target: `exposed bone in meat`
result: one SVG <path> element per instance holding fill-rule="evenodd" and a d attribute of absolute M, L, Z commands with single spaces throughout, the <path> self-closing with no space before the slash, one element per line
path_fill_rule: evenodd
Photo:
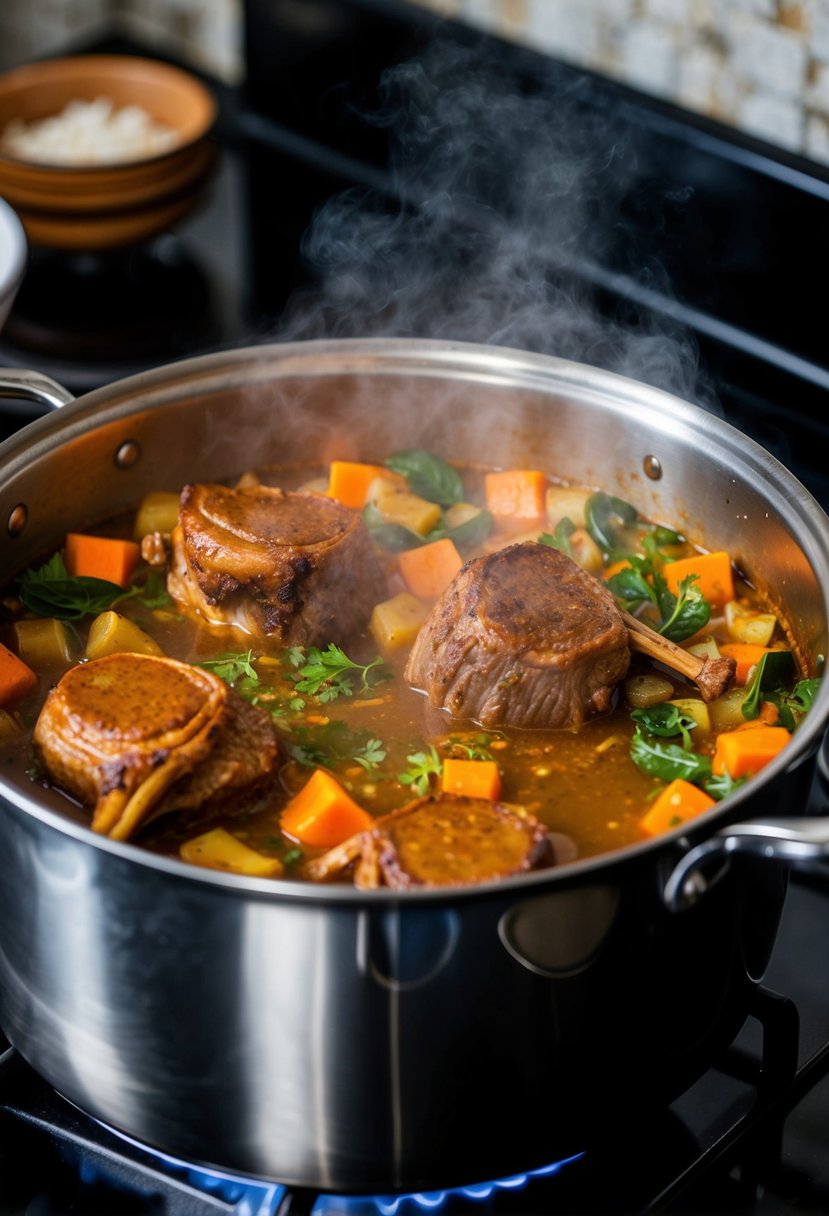
<path fill-rule="evenodd" d="M 623 612 L 622 617 L 628 629 L 631 649 L 655 659 L 684 677 L 696 683 L 704 701 L 710 702 L 724 693 L 733 679 L 736 669 L 736 662 L 732 657 L 722 656 L 715 658 L 695 656 L 653 630 L 630 614 Z"/>
<path fill-rule="evenodd" d="M 568 728 L 610 708 L 613 690 L 629 669 L 630 655 L 627 630 L 611 593 L 563 552 L 529 540 L 468 561 L 436 604 L 414 643 L 404 674 L 411 685 L 425 692 L 431 705 L 447 709 L 453 716 L 473 719 L 490 728 L 500 726 Z"/>
<path fill-rule="evenodd" d="M 360 889 L 459 886 L 501 879 L 552 863 L 555 855 L 545 829 L 531 816 L 490 800 L 451 794 L 428 795 L 377 820 L 373 828 L 358 834 L 305 865 L 304 876 L 322 882 L 340 878 L 352 864 L 354 885 Z"/>
<path fill-rule="evenodd" d="M 218 484 L 187 485 L 182 492 L 178 526 L 173 530 L 168 590 L 174 599 L 211 623 L 235 625 L 256 636 L 269 636 L 288 644 L 307 645 L 346 641 L 365 626 L 375 603 L 385 595 L 385 584 L 371 541 L 358 512 L 324 496 L 258 485 L 229 488 Z"/>
<path fill-rule="evenodd" d="M 141 826 L 162 812 L 198 805 L 250 791 L 271 774 L 278 758 L 278 743 L 267 712 L 243 702 L 221 679 L 207 671 L 170 658 L 128 653 L 117 653 L 71 668 L 49 693 L 34 729 L 33 741 L 48 775 L 55 784 L 93 808 L 92 829 L 119 841 L 129 838 Z"/>

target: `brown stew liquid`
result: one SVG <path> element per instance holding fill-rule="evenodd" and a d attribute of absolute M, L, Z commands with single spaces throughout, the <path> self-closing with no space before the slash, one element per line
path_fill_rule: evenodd
<path fill-rule="evenodd" d="M 353 679 L 350 694 L 325 699 L 296 693 L 296 657 L 275 642 L 199 622 L 172 603 L 149 607 L 136 598 L 112 605 L 153 637 L 165 655 L 191 663 L 205 663 L 230 652 L 250 658 L 256 681 L 237 671 L 233 684 L 239 693 L 269 711 L 285 751 L 274 789 L 241 811 L 235 806 L 206 818 L 197 812 L 167 815 L 141 829 L 133 843 L 175 857 L 182 843 L 210 827 L 220 826 L 260 854 L 281 859 L 289 879 L 305 857 L 322 851 L 304 848 L 282 832 L 280 818 L 284 807 L 319 765 L 331 772 L 359 805 L 376 817 L 398 808 L 437 785 L 439 765 L 448 756 L 497 760 L 501 776 L 500 802 L 524 808 L 566 842 L 559 859 L 594 856 L 646 839 L 642 818 L 665 781 L 641 770 L 631 759 L 630 744 L 636 728 L 624 682 L 617 688 L 611 711 L 572 730 L 487 729 L 431 708 L 423 695 L 409 688 L 403 676 L 408 647 L 383 655 L 383 669 L 374 669 L 368 689 Z M 69 663 L 40 668 L 37 690 L 5 709 L 18 725 L 18 733 L 0 739 L 4 767 L 18 782 L 47 785 L 33 757 L 30 732 L 48 690 L 71 664 L 82 659 L 91 617 L 70 622 L 74 653 Z M 654 672 L 671 683 L 676 698 L 700 698 L 697 688 L 635 653 L 628 677 Z M 11 587 L 5 596 L 6 620 L 0 639 L 14 651 L 14 620 L 30 616 Z M 682 645 L 709 639 L 721 644 L 735 641 L 722 614 L 712 613 L 709 623 Z M 369 664 L 380 651 L 368 628 L 347 647 L 348 656 L 359 664 Z M 464 559 L 525 537 L 518 526 L 493 533 L 463 554 Z M 390 596 L 401 589 L 396 552 L 381 550 Z M 735 576 L 735 599 L 750 612 L 764 610 L 752 588 Z M 135 514 L 98 528 L 100 535 L 132 537 Z M 481 472 L 464 473 L 464 490 L 469 502 L 483 502 Z M 263 483 L 301 489 L 308 477 L 281 478 L 271 471 L 261 474 Z M 701 754 L 713 754 L 717 731 L 694 733 L 694 749 Z M 671 559 L 700 552 L 680 539 L 670 546 Z M 88 823 L 88 813 L 66 798 L 67 813 Z M 779 623 L 769 646 L 786 646 Z M 142 561 L 134 578 L 140 581 L 149 571 Z"/>

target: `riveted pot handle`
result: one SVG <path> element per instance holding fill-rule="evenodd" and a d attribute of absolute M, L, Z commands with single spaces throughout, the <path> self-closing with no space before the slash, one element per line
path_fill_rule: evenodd
<path fill-rule="evenodd" d="M 2 368 L 0 372 L 0 398 L 14 398 L 35 401 L 50 410 L 55 410 L 75 399 L 74 395 L 53 379 L 35 371 L 13 368 Z"/>
<path fill-rule="evenodd" d="M 799 818 L 780 818 L 733 824 L 690 850 L 675 867 L 664 887 L 664 901 L 671 911 L 680 911 L 692 905 L 714 884 L 724 871 L 732 854 L 739 853 L 792 863 L 806 863 L 829 860 L 829 817 Z"/>

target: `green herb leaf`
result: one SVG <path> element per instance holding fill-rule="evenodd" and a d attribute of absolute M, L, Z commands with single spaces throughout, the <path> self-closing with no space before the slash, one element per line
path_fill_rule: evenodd
<path fill-rule="evenodd" d="M 381 740 L 374 738 L 370 738 L 362 749 L 352 757 L 355 761 L 368 771 L 375 769 L 386 759 L 387 752 Z"/>
<path fill-rule="evenodd" d="M 359 678 L 361 691 L 367 691 L 380 680 L 390 677 L 382 658 L 378 656 L 366 664 L 360 664 L 350 659 L 340 647 L 331 642 L 324 651 L 314 647 L 308 648 L 303 663 L 294 676 L 296 691 L 316 697 L 325 704 L 341 696 L 352 696 L 354 688 L 354 680 Z"/>
<path fill-rule="evenodd" d="M 607 586 L 615 597 L 628 611 L 632 611 L 644 604 L 651 604 L 658 608 L 656 595 L 641 569 L 632 564 L 612 575 L 607 581 Z"/>
<path fill-rule="evenodd" d="M 259 683 L 259 677 L 253 665 L 256 660 L 251 649 L 246 652 L 225 652 L 211 659 L 202 661 L 196 665 L 212 672 L 231 686 L 235 685 L 236 681 L 243 677 L 251 684 Z"/>
<path fill-rule="evenodd" d="M 658 626 L 658 632 L 673 641 L 679 642 L 691 636 L 706 625 L 710 618 L 711 606 L 697 587 L 698 576 L 694 573 L 681 580 L 678 586 L 679 595 L 675 596 L 669 591 L 664 579 L 658 571 L 654 571 L 654 585 L 662 615 L 662 619 Z"/>
<path fill-rule="evenodd" d="M 637 523 L 639 514 L 633 505 L 620 498 L 600 492 L 590 496 L 585 505 L 585 520 L 587 531 L 604 554 L 608 554 L 620 546 L 625 531 Z"/>
<path fill-rule="evenodd" d="M 794 659 L 790 650 L 766 651 L 754 669 L 754 674 L 741 708 L 744 718 L 751 720 L 759 715 L 761 701 L 772 698 L 764 694 L 774 690 L 783 690 L 791 677 L 794 666 Z"/>
<path fill-rule="evenodd" d="M 542 532 L 538 538 L 538 542 L 563 552 L 570 557 L 574 557 L 570 538 L 575 530 L 575 526 L 570 518 L 565 516 L 558 523 L 553 534 Z"/>
<path fill-rule="evenodd" d="M 455 469 L 439 456 L 420 449 L 407 449 L 392 454 L 385 462 L 386 467 L 406 478 L 412 492 L 442 506 L 448 506 L 463 500 L 463 486 L 460 476 Z"/>
<path fill-rule="evenodd" d="M 148 609 L 163 608 L 172 604 L 172 600 L 166 588 L 166 577 L 160 570 L 151 570 L 143 581 L 135 583 L 115 601 L 119 605 L 128 600 L 132 599 Z"/>
<path fill-rule="evenodd" d="M 27 570 L 18 578 L 17 589 L 20 599 L 28 609 L 39 616 L 52 617 L 63 620 L 78 620 L 85 616 L 97 614 L 110 608 L 114 602 L 125 595 L 124 588 L 105 580 L 87 577 L 69 577 L 61 553 L 56 553 L 40 568 Z"/>
<path fill-rule="evenodd" d="M 710 758 L 699 755 L 676 744 L 664 744 L 643 731 L 638 724 L 631 742 L 630 757 L 640 770 L 669 782 L 677 778 L 681 778 L 694 783 L 699 783 L 712 775 Z"/>
<path fill-rule="evenodd" d="M 692 746 L 690 731 L 698 725 L 695 720 L 681 711 L 678 706 L 666 702 L 647 708 L 636 709 L 631 712 L 631 718 L 642 725 L 650 734 L 662 737 L 670 737 L 681 735 L 683 749 L 690 750 Z"/>
<path fill-rule="evenodd" d="M 422 796 L 429 792 L 432 777 L 440 778 L 443 768 L 443 762 L 435 747 L 431 744 L 428 752 L 419 752 L 407 755 L 406 759 L 409 766 L 406 771 L 398 775 L 398 780 L 402 785 L 411 787 L 415 792 Z"/>

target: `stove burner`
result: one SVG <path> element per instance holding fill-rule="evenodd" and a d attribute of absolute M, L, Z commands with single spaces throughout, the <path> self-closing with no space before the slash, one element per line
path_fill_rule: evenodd
<path fill-rule="evenodd" d="M 310 1210 L 310 1216 L 416 1216 L 421 1213 L 462 1210 L 464 1205 L 478 1205 L 506 1191 L 522 1191 L 536 1180 L 547 1179 L 558 1174 L 567 1166 L 583 1159 L 583 1152 L 538 1168 L 488 1182 L 477 1183 L 425 1192 L 402 1193 L 393 1195 L 342 1195 L 327 1192 L 317 1195 Z M 213 1196 L 232 1206 L 233 1216 L 278 1216 L 289 1188 L 279 1183 L 250 1180 L 212 1168 L 197 1167 L 144 1144 L 102 1123 L 104 1129 L 156 1161 L 167 1175 L 177 1175 L 185 1179 L 188 1185 L 206 1196 Z M 95 1181 L 96 1168 L 86 1163 L 86 1169 L 91 1181 Z"/>
<path fill-rule="evenodd" d="M 175 235 L 165 234 L 146 244 L 96 253 L 32 249 L 28 270 L 2 335 L 0 352 L 7 362 L 42 368 L 72 388 L 88 388 L 131 372 L 207 348 L 221 340 L 221 327 L 216 300 L 205 272 Z"/>

